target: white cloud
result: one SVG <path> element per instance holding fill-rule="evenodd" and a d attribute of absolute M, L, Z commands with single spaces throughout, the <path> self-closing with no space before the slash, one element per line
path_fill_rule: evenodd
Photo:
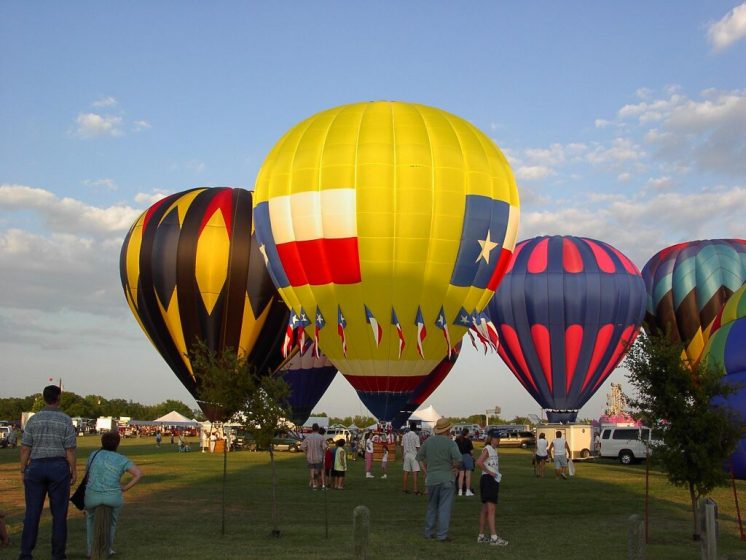
<path fill-rule="evenodd" d="M 661 176 L 663 177 L 651 178 L 647 181 L 647 186 L 655 190 L 660 191 L 671 189 L 674 185 L 674 181 L 670 177 L 666 176 Z"/>
<path fill-rule="evenodd" d="M 92 103 L 92 107 L 100 109 L 101 108 L 109 108 L 118 105 L 117 99 L 111 96 L 106 96 L 97 100 Z"/>
<path fill-rule="evenodd" d="M 727 48 L 736 42 L 746 37 L 746 2 L 730 10 L 720 21 L 709 24 L 707 31 L 707 38 L 715 51 L 719 51 Z"/>
<path fill-rule="evenodd" d="M 0 210 L 17 211 L 32 211 L 40 217 L 48 229 L 54 233 L 81 235 L 106 235 L 123 233 L 129 228 L 141 211 L 127 206 L 119 205 L 103 208 L 92 206 L 71 198 L 60 198 L 47 190 L 20 185 L 0 184 Z"/>
<path fill-rule="evenodd" d="M 518 166 L 515 171 L 515 177 L 520 180 L 525 180 L 529 181 L 536 180 L 540 180 L 550 176 L 555 173 L 551 168 L 544 166 Z"/>
<path fill-rule="evenodd" d="M 156 190 L 150 193 L 137 193 L 134 198 L 137 203 L 147 205 L 148 207 L 172 193 L 166 191 L 160 190 Z"/>
<path fill-rule="evenodd" d="M 138 132 L 152 128 L 151 124 L 148 121 L 144 120 L 138 120 L 133 122 L 132 128 L 134 132 Z"/>
<path fill-rule="evenodd" d="M 590 164 L 613 166 L 641 160 L 646 155 L 642 148 L 629 138 L 615 138 L 610 146 L 598 145 L 586 155 L 586 159 Z"/>
<path fill-rule="evenodd" d="M 98 188 L 102 188 L 106 190 L 113 191 L 117 190 L 117 186 L 114 180 L 109 178 L 101 178 L 103 179 L 90 180 L 88 179 L 83 181 L 84 185 L 95 189 Z"/>
<path fill-rule="evenodd" d="M 114 115 L 102 115 L 95 113 L 80 113 L 77 118 L 75 125 L 74 134 L 81 138 L 92 138 L 102 136 L 110 136 L 115 137 L 120 136 L 124 133 L 121 128 L 123 122 L 121 117 Z"/>

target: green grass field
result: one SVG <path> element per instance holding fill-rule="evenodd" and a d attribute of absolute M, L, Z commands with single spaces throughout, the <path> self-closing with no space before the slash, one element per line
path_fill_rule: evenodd
<path fill-rule="evenodd" d="M 119 557 L 134 560 L 281 558 L 285 559 L 339 559 L 352 557 L 352 509 L 359 504 L 371 508 L 371 557 L 412 559 L 501 558 L 534 560 L 547 558 L 626 559 L 627 518 L 634 513 L 643 513 L 644 465 L 626 467 L 610 462 L 577 464 L 577 477 L 568 481 L 555 480 L 550 470 L 546 479 L 535 479 L 530 463 L 530 451 L 509 449 L 501 452 L 501 469 L 504 475 L 498 509 L 498 532 L 511 543 L 506 549 L 477 544 L 479 497 L 456 497 L 451 526 L 454 543 L 427 542 L 421 535 L 427 497 L 402 494 L 400 461 L 390 463 L 388 479 L 364 480 L 362 460 L 351 464 L 345 491 L 314 492 L 308 488 L 304 456 L 299 454 L 277 453 L 280 485 L 278 492 L 282 537 L 271 538 L 270 466 L 267 453 L 238 452 L 229 454 L 226 536 L 220 534 L 222 456 L 196 452 L 180 454 L 168 443 L 157 449 L 151 440 L 125 440 L 119 449 L 144 469 L 145 477 L 127 496 L 115 545 Z M 699 559 L 699 546 L 692 542 L 687 492 L 669 486 L 660 472 L 651 473 L 650 541 L 646 556 L 651 559 Z M 16 558 L 24 510 L 21 478 L 18 472 L 18 450 L 0 449 L 0 508 L 7 511 L 12 549 L 0 550 L 0 558 Z M 727 487 L 713 494 L 720 507 L 721 532 L 720 545 L 721 558 L 746 558 L 746 543 L 740 542 L 732 493 Z M 84 558 L 85 531 L 82 513 L 71 507 L 69 522 L 68 558 Z M 50 516 L 45 511 L 36 552 L 39 559 L 49 556 Z M 86 458 L 99 440 L 94 437 L 79 438 L 80 477 Z M 739 484 L 739 493 L 746 506 L 746 484 Z M 329 537 L 325 537 L 325 510 L 328 514 Z"/>

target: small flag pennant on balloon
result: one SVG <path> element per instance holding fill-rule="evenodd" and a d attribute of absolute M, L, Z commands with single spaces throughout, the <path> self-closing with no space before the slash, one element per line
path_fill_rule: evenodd
<path fill-rule="evenodd" d="M 472 345 L 477 351 L 477 348 L 475 338 L 472 330 L 471 317 L 469 313 L 462 307 L 453 322 L 454 325 L 460 326 L 466 328 Z"/>
<path fill-rule="evenodd" d="M 286 329 L 283 343 L 282 348 L 282 353 L 283 357 L 287 357 L 290 353 L 292 349 L 294 342 L 294 331 L 298 321 L 298 317 L 293 310 L 291 310 Z"/>
<path fill-rule="evenodd" d="M 417 346 L 418 352 L 423 360 L 424 358 L 423 343 L 427 333 L 424 321 L 420 307 L 418 306 L 415 323 L 417 327 Z"/>
<path fill-rule="evenodd" d="M 298 336 L 297 336 L 300 354 L 303 356 L 307 348 L 306 343 L 306 334 L 305 327 L 310 325 L 310 321 L 306 313 L 302 307 L 301 308 L 300 314 L 298 317 L 298 323 L 296 328 L 299 332 Z"/>
<path fill-rule="evenodd" d="M 450 360 L 452 352 L 450 337 L 447 323 L 444 312 L 444 308 L 442 306 L 435 322 L 436 326 L 443 331 L 444 336 L 447 346 L 447 355 Z"/>
<path fill-rule="evenodd" d="M 403 330 L 397 316 L 394 308 L 392 306 L 391 324 L 395 326 L 399 340 L 398 358 L 401 358 L 404 349 L 406 345 Z"/>
<path fill-rule="evenodd" d="M 382 332 L 382 328 L 368 307 L 365 304 L 364 307 L 366 317 L 366 321 L 371 327 L 376 346 L 380 346 L 383 330 Z"/>
<path fill-rule="evenodd" d="M 341 340 L 342 350 L 346 358 L 347 347 L 345 329 L 347 324 L 344 316 L 342 313 L 341 308 L 342 307 L 338 306 L 338 333 Z"/>
<path fill-rule="evenodd" d="M 321 354 L 319 344 L 318 342 L 320 331 L 324 327 L 326 323 L 324 318 L 318 306 L 316 307 L 315 322 L 314 336 L 313 347 L 313 357 L 320 358 Z"/>

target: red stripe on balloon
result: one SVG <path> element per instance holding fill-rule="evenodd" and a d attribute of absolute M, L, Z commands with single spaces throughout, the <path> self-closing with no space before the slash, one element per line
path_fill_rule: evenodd
<path fill-rule="evenodd" d="M 277 250 L 284 269 L 291 285 L 295 287 L 306 285 L 322 285 L 331 283 L 342 284 L 353 284 L 361 281 L 358 245 L 358 238 L 342 238 L 338 239 L 322 239 L 290 242 L 277 245 Z"/>
<path fill-rule="evenodd" d="M 494 270 L 491 278 L 487 285 L 487 290 L 495 291 L 504 274 L 511 262 L 512 257 L 512 253 L 506 249 L 502 248 L 501 250 L 499 259 Z"/>
<path fill-rule="evenodd" d="M 593 376 L 608 346 L 615 327 L 611 324 L 606 324 L 600 328 L 597 334 L 594 349 L 589 367 L 586 373 L 586 377 L 583 384 L 581 391 L 585 390 L 586 387 Z"/>
<path fill-rule="evenodd" d="M 531 375 L 516 332 L 512 327 L 506 324 L 500 324 L 501 338 L 501 342 L 498 351 L 505 345 L 516 360 L 518 368 L 513 370 L 520 381 L 522 373 L 527 376 L 528 381 L 531 383 L 534 389 L 538 391 L 536 384 Z"/>
<path fill-rule="evenodd" d="M 412 376 L 388 376 L 366 375 L 359 376 L 355 375 L 345 375 L 345 377 L 350 383 L 355 390 L 367 392 L 382 392 L 401 393 L 414 391 L 421 382 L 427 377 L 426 375 Z"/>
<path fill-rule="evenodd" d="M 633 262 L 627 257 L 615 248 L 609 245 L 608 248 L 612 250 L 615 253 L 622 263 L 626 271 L 630 274 L 635 275 L 639 275 L 639 270 Z"/>
<path fill-rule="evenodd" d="M 206 225 L 210 220 L 216 211 L 220 210 L 222 214 L 228 236 L 230 237 L 232 229 L 233 213 L 233 188 L 221 188 L 213 196 L 203 214 L 202 222 L 199 227 L 199 234 L 201 234 Z"/>
<path fill-rule="evenodd" d="M 164 198 L 158 201 L 148 208 L 143 219 L 143 224 L 142 226 L 144 231 L 146 229 L 153 215 L 166 201 L 169 197 L 168 198 Z"/>
<path fill-rule="evenodd" d="M 562 243 L 562 254 L 564 270 L 569 273 L 579 273 L 583 271 L 584 266 L 582 257 L 576 245 L 569 238 L 563 238 Z"/>
<path fill-rule="evenodd" d="M 527 269 L 529 273 L 535 274 L 544 272 L 546 270 L 548 262 L 548 246 L 549 238 L 544 238 L 534 248 L 529 258 L 527 265 Z"/>
<path fill-rule="evenodd" d="M 524 247 L 526 246 L 527 242 L 525 241 L 518 244 L 515 248 L 513 252 L 512 258 L 509 263 L 509 265 L 507 269 L 506 274 L 511 272 L 515 264 L 519 254 Z"/>
<path fill-rule="evenodd" d="M 575 372 L 580 351 L 582 345 L 584 330 L 581 325 L 575 324 L 566 328 L 565 335 L 565 360 L 566 382 L 566 392 L 569 393 Z"/>
<path fill-rule="evenodd" d="M 551 360 L 551 349 L 550 336 L 547 326 L 536 324 L 531 326 L 531 336 L 548 385 L 549 392 L 553 391 Z"/>
<path fill-rule="evenodd" d="M 634 325 L 630 325 L 625 328 L 609 363 L 605 371 L 595 384 L 592 391 L 595 391 L 608 377 L 621 360 L 624 354 L 634 342 L 639 332 L 639 328 Z"/>
<path fill-rule="evenodd" d="M 612 273 L 616 272 L 616 267 L 613 261 L 607 252 L 595 242 L 585 238 L 586 243 L 590 246 L 600 270 L 607 273 Z"/>

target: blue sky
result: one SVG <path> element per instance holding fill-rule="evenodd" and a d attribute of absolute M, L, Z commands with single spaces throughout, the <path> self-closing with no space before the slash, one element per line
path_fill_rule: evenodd
<path fill-rule="evenodd" d="M 464 117 L 489 134 L 509 157 L 520 187 L 523 213 L 519 239 L 541 234 L 581 234 L 610 242 L 642 266 L 653 253 L 671 243 L 687 239 L 744 236 L 743 214 L 746 198 L 746 3 L 714 1 L 597 3 L 563 2 L 394 2 L 298 2 L 0 3 L 0 306 L 1 396 L 36 392 L 50 376 L 63 377 L 69 390 L 151 402 L 171 398 L 190 399 L 140 332 L 123 299 L 116 265 L 122 238 L 138 213 L 162 195 L 198 185 L 251 187 L 264 155 L 287 129 L 306 116 L 335 105 L 362 100 L 399 99 L 434 105 Z M 499 404 L 509 415 L 536 412 L 537 407 L 496 357 L 467 353 L 431 401 L 443 414 L 466 414 Z M 337 414 L 365 411 L 341 378 L 318 407 Z M 599 413 L 608 382 L 580 414 L 593 417 Z M 623 381 L 621 369 L 609 381 Z"/>

